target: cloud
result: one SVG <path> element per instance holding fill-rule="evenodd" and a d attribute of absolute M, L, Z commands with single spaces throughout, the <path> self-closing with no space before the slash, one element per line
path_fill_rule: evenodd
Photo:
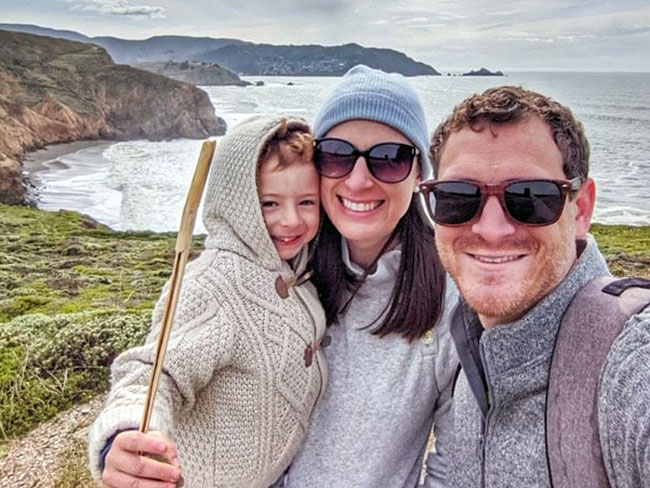
<path fill-rule="evenodd" d="M 121 7 L 116 7 L 110 10 L 109 13 L 116 15 L 146 16 L 152 18 L 164 18 L 166 15 L 165 9 L 161 7 L 139 6 L 125 6 Z"/>
<path fill-rule="evenodd" d="M 428 63 L 440 70 L 465 70 L 485 65 L 493 69 L 513 70 L 518 69 L 639 70 L 650 71 L 650 58 L 647 54 L 650 37 L 650 4 L 644 0 L 512 0 L 506 5 L 495 0 L 316 0 L 184 0 L 2 0 L 4 16 L 15 22 L 33 23 L 36 4 L 42 25 L 64 29 L 75 29 L 90 35 L 111 35 L 124 38 L 140 38 L 168 34 L 237 38 L 261 43 L 338 45 L 353 42 L 366 46 L 396 49 L 419 61 Z M 75 8 L 60 8 L 61 4 Z"/>
<path fill-rule="evenodd" d="M 76 3 L 73 9 L 88 11 L 92 11 L 119 16 L 147 17 L 150 18 L 162 18 L 166 17 L 166 9 L 160 6 L 130 5 L 127 0 L 81 0 L 81 3 Z M 76 2 L 78 0 L 70 0 Z"/>

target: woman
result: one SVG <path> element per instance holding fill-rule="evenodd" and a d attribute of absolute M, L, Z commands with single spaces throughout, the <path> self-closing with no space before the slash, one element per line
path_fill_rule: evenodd
<path fill-rule="evenodd" d="M 331 380 L 314 416 L 304 444 L 283 482 L 289 488 L 413 487 L 417 484 L 432 422 L 436 430 L 438 463 L 432 477 L 443 483 L 445 438 L 450 404 L 450 389 L 457 362 L 448 327 L 449 308 L 458 295 L 452 282 L 447 282 L 435 250 L 433 233 L 421 220 L 413 194 L 421 178 L 432 175 L 428 154 L 428 131 L 421 100 L 403 77 L 357 65 L 346 74 L 322 107 L 315 121 L 315 160 L 321 176 L 321 200 L 326 213 L 314 260 L 315 282 L 327 316 L 331 343 L 325 351 Z"/>

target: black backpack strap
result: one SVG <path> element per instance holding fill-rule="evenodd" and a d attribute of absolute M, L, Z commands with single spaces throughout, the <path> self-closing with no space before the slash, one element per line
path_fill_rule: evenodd
<path fill-rule="evenodd" d="M 620 279 L 604 277 L 593 280 L 576 295 L 563 317 L 557 337 L 549 375 L 546 411 L 546 445 L 551 485 L 556 488 L 599 487 L 609 487 L 600 445 L 598 418 L 598 390 L 601 373 L 611 346 L 629 318 L 650 304 L 650 285 L 650 281 L 641 279 Z"/>
<path fill-rule="evenodd" d="M 459 377 L 462 370 L 462 365 L 459 363 L 457 367 L 453 377 L 452 384 L 451 396 L 454 397 L 457 383 Z"/>
<path fill-rule="evenodd" d="M 611 295 L 620 296 L 623 292 L 629 288 L 636 287 L 641 288 L 650 289 L 650 280 L 645 279 L 641 278 L 631 277 L 629 278 L 625 278 L 613 281 L 603 288 L 602 291 Z"/>

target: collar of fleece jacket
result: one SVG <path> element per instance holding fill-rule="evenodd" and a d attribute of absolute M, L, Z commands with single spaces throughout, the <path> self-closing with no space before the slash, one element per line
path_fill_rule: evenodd
<path fill-rule="evenodd" d="M 234 234 L 239 242 L 236 251 L 246 253 L 259 264 L 268 269 L 281 269 L 281 262 L 265 226 L 257 186 L 257 164 L 261 150 L 280 126 L 284 118 L 288 121 L 289 126 L 299 126 L 308 131 L 308 126 L 304 120 L 287 116 L 271 116 L 261 115 L 250 118 L 233 128 L 229 133 L 218 141 L 207 186 L 203 210 L 203 221 L 209 235 L 206 247 L 210 247 L 209 242 L 219 241 L 222 234 Z"/>

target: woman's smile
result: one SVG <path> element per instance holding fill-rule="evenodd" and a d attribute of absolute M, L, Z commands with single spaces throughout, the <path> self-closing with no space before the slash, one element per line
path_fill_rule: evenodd
<path fill-rule="evenodd" d="M 368 169 L 365 158 L 359 157 L 350 173 L 340 178 L 321 177 L 321 198 L 323 207 L 334 225 L 348 243 L 352 260 L 362 266 L 373 261 L 392 234 L 400 220 L 408 210 L 419 175 L 418 165 L 414 164 L 408 177 L 402 181 L 395 183 L 385 183 L 374 178 Z M 350 120 L 337 125 L 328 131 L 327 137 L 339 138 L 349 142 L 361 151 L 383 142 L 411 143 L 402 133 L 384 124 L 366 120 Z"/>
<path fill-rule="evenodd" d="M 385 202 L 382 200 L 360 201 L 356 201 L 345 197 L 339 196 L 339 200 L 342 204 L 347 210 L 359 213 L 366 213 L 376 209 Z"/>

